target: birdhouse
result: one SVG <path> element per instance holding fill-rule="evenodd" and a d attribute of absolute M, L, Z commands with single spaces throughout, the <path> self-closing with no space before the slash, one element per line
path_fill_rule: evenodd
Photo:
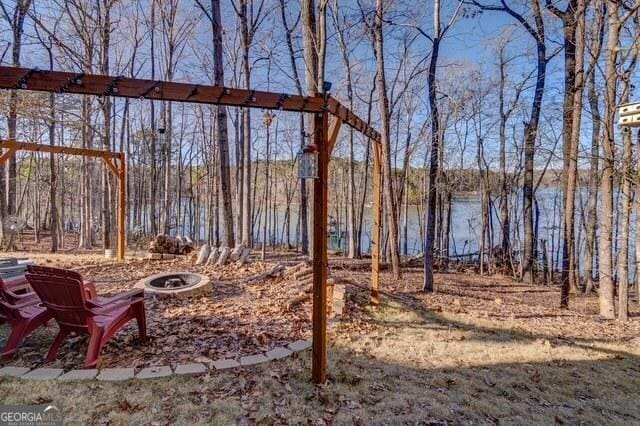
<path fill-rule="evenodd" d="M 298 177 L 301 179 L 318 179 L 318 159 L 319 155 L 316 145 L 308 145 L 301 150 L 298 155 Z"/>
<path fill-rule="evenodd" d="M 619 116 L 619 120 L 618 124 L 623 127 L 640 127 L 640 103 L 629 103 L 627 104 L 619 105 L 617 108 Z"/>

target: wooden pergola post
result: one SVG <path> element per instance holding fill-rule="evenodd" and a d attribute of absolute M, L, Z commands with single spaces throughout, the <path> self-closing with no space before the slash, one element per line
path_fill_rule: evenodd
<path fill-rule="evenodd" d="M 119 160 L 120 164 L 118 176 L 118 192 L 119 194 L 118 201 L 118 259 L 124 261 L 126 244 L 126 198 L 127 180 L 126 161 L 126 157 L 124 153 L 120 153 Z"/>
<path fill-rule="evenodd" d="M 328 113 L 314 113 L 314 143 L 319 150 L 318 159 L 318 178 L 314 180 L 313 203 L 313 307 L 312 320 L 313 331 L 312 352 L 312 378 L 314 383 L 322 384 L 326 382 L 327 376 L 327 269 L 328 265 L 327 244 L 328 198 L 328 169 L 329 161 L 328 126 Z"/>

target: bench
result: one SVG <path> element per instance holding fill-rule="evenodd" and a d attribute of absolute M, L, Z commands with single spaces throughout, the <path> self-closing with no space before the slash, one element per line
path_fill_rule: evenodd
<path fill-rule="evenodd" d="M 24 276 L 26 272 L 28 265 L 33 264 L 33 261 L 25 258 L 20 259 L 12 257 L 8 258 L 0 258 L 0 277 L 4 280 L 10 280 L 13 278 Z"/>

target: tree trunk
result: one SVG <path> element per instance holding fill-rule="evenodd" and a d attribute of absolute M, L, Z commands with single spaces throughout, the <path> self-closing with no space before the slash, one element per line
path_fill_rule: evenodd
<path fill-rule="evenodd" d="M 395 199 L 394 184 L 394 178 L 392 174 L 391 157 L 390 124 L 389 102 L 387 95 L 387 84 L 385 75 L 384 46 L 383 29 L 382 25 L 384 18 L 384 4 L 383 0 L 377 0 L 376 5 L 376 14 L 374 24 L 374 30 L 377 66 L 377 85 L 380 99 L 379 104 L 381 119 L 382 170 L 383 174 L 383 192 L 387 217 L 388 233 L 392 267 L 394 279 L 399 279 L 401 275 L 398 236 L 398 217 Z"/>
<path fill-rule="evenodd" d="M 302 0 L 300 6 L 302 19 L 303 41 L 303 46 L 305 62 L 305 79 L 307 96 L 314 96 L 321 92 L 321 87 L 318 86 L 319 66 L 319 61 L 317 45 L 318 43 L 318 32 L 316 22 L 315 0 Z M 314 219 L 308 217 L 306 187 L 304 183 L 301 187 L 301 218 L 300 216 L 301 228 L 304 231 L 308 226 L 308 222 Z M 307 134 L 312 135 L 312 122 L 311 119 L 307 126 Z M 305 244 L 305 236 L 303 233 L 302 238 L 303 253 Z M 304 146 L 307 142 L 306 141 L 301 141 Z M 312 240 L 310 245 L 307 240 L 307 246 L 312 245 Z M 308 247 L 308 252 L 313 247 Z"/>
<path fill-rule="evenodd" d="M 243 151 L 242 156 L 243 189 L 242 187 L 242 215 L 241 234 L 242 244 L 249 248 L 252 244 L 252 240 L 253 218 L 251 178 L 252 174 L 251 149 L 252 144 L 251 135 L 251 111 L 248 107 L 242 110 L 242 139 L 243 137 L 242 147 Z M 248 0 L 239 0 L 239 7 L 236 12 L 240 21 L 240 32 L 241 44 L 242 66 L 245 89 L 251 90 L 251 72 L 249 60 L 249 51 L 252 40 L 253 30 L 250 26 L 248 13 Z"/>
<path fill-rule="evenodd" d="M 598 90 L 596 84 L 596 67 L 601 53 L 605 30 L 605 23 L 606 5 L 603 1 L 597 11 L 594 25 L 597 29 L 590 46 L 591 56 L 588 72 L 588 100 L 590 108 L 592 124 L 589 181 L 589 192 L 585 236 L 585 294 L 593 292 L 595 275 L 594 266 L 597 252 L 596 245 L 598 191 L 600 184 L 599 171 L 601 128 L 601 119 Z"/>
<path fill-rule="evenodd" d="M 102 232 L 104 249 L 111 249 L 111 222 L 112 202 L 114 198 L 112 195 L 112 175 L 104 165 L 102 169 Z M 110 71 L 110 46 L 112 26 L 111 23 L 111 0 L 102 0 L 103 11 L 101 31 L 101 45 L 100 72 L 104 75 L 109 75 Z M 102 149 L 107 150 L 111 150 L 111 127 L 112 123 L 111 110 L 112 101 L 110 96 L 104 96 L 102 102 L 103 127 L 102 132 Z"/>
<path fill-rule="evenodd" d="M 605 70 L 605 108 L 603 150 L 601 185 L 602 211 L 600 217 L 601 223 L 599 239 L 599 300 L 600 314 L 604 319 L 615 319 L 612 240 L 614 227 L 613 220 L 614 215 L 613 190 L 614 155 L 615 145 L 614 133 L 615 119 L 617 74 L 618 43 L 621 26 L 619 14 L 619 3 L 614 0 L 607 0 L 608 10 L 608 25 L 609 29 Z"/>
<path fill-rule="evenodd" d="M 16 67 L 20 67 L 20 60 L 24 22 L 32 1 L 30 0 L 16 0 L 12 17 L 6 16 L 10 23 L 13 37 L 12 50 L 12 64 Z M 17 175 L 17 160 L 15 155 L 9 159 L 9 164 L 8 179 L 6 183 L 6 204 L 0 201 L 0 216 L 5 215 L 5 208 L 7 213 L 11 215 L 16 213 Z M 17 134 L 17 112 L 18 98 L 17 91 L 14 90 L 10 92 L 9 105 L 9 114 L 7 122 L 8 132 L 8 138 L 15 141 Z M 0 188 L 4 188 L 4 167 L 0 168 Z"/>
<path fill-rule="evenodd" d="M 439 161 L 441 145 L 441 138 L 439 108 L 437 100 L 436 73 L 441 39 L 440 20 L 440 0 L 435 0 L 434 5 L 434 34 L 427 80 L 431 123 L 431 151 L 427 186 L 426 225 L 424 247 L 424 263 L 423 292 L 434 292 L 433 269 L 433 257 L 434 241 L 436 237 L 436 214 L 438 191 Z"/>
<path fill-rule="evenodd" d="M 227 111 L 225 107 L 221 106 L 215 106 L 215 113 L 216 125 L 215 132 L 215 137 L 217 141 L 218 152 L 219 176 L 219 188 L 222 198 L 222 218 L 224 230 L 223 241 L 223 245 L 227 247 L 235 247 L 232 204 L 231 195 L 231 182 L 229 162 L 229 150 L 227 120 Z M 214 84 L 217 86 L 224 86 L 224 72 L 223 53 L 222 32 L 221 9 L 220 0 L 211 0 L 211 7 L 214 62 Z"/>
<path fill-rule="evenodd" d="M 575 95 L 577 91 L 576 82 L 577 66 L 576 41 L 577 37 L 576 33 L 578 13 L 577 8 L 577 0 L 569 0 L 565 11 L 560 11 L 547 0 L 547 6 L 562 20 L 564 39 L 564 90 L 563 113 L 563 155 L 564 171 L 562 175 L 562 185 L 564 198 L 562 254 L 561 287 L 561 299 L 560 304 L 561 308 L 568 308 L 570 289 L 575 286 L 574 278 L 575 254 L 575 185 L 577 170 L 577 139 L 574 147 L 573 129 L 574 119 Z"/>
<path fill-rule="evenodd" d="M 618 260 L 618 274 L 619 278 L 618 293 L 618 319 L 621 321 L 627 321 L 629 317 L 628 306 L 629 270 L 628 266 L 631 210 L 632 204 L 632 190 L 631 186 L 632 172 L 632 142 L 631 129 L 627 128 L 623 130 L 623 148 L 624 152 L 623 157 L 622 190 L 622 215 L 621 244 L 617 254 Z"/>
<path fill-rule="evenodd" d="M 508 116 L 505 107 L 506 62 L 505 55 L 506 46 L 500 48 L 499 54 L 500 58 L 499 103 L 499 113 L 500 117 L 499 130 L 499 141 L 500 139 L 499 152 L 500 188 L 501 188 L 500 203 L 501 239 L 501 243 L 503 262 L 506 262 L 511 253 L 510 230 L 510 218 L 509 205 L 511 192 L 507 174 L 506 163 L 506 131 Z"/>
<path fill-rule="evenodd" d="M 284 27 L 290 62 L 294 81 L 298 95 L 303 96 L 303 90 L 297 67 L 296 56 L 292 40 L 292 31 L 287 22 L 286 13 L 285 0 L 280 0 L 281 19 Z M 299 219 L 301 246 L 301 252 L 308 255 L 308 226 L 307 207 L 308 205 L 306 183 L 303 178 L 300 182 Z M 305 144 L 305 128 L 304 113 L 300 113 L 299 118 L 300 140 L 300 149 L 304 148 Z"/>

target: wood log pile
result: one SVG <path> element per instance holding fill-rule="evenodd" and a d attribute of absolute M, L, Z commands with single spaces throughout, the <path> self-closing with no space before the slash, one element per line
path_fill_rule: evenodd
<path fill-rule="evenodd" d="M 302 262 L 287 269 L 278 270 L 280 276 L 284 279 L 290 280 L 295 282 L 295 286 L 299 289 L 297 295 L 290 299 L 285 309 L 288 311 L 293 311 L 298 305 L 312 300 L 313 294 L 313 269 L 311 264 L 307 262 Z M 327 297 L 330 302 L 332 300 L 335 283 L 335 279 L 333 277 L 329 276 L 327 280 Z M 328 303 L 328 314 L 330 314 L 332 304 Z"/>
<path fill-rule="evenodd" d="M 173 237 L 162 234 L 158 234 L 151 242 L 149 246 L 149 252 L 152 253 L 162 254 L 183 255 L 191 253 L 194 249 L 194 242 L 188 237 L 177 236 Z"/>
<path fill-rule="evenodd" d="M 232 249 L 228 247 L 211 247 L 207 244 L 204 244 L 200 249 L 194 261 L 195 265 L 222 266 L 230 262 L 236 262 L 241 265 L 246 264 L 249 260 L 251 250 L 243 245 L 240 245 Z"/>
<path fill-rule="evenodd" d="M 262 273 L 253 276 L 246 279 L 244 283 L 250 284 L 257 283 L 271 279 L 278 278 L 282 277 L 286 270 L 285 266 L 281 264 L 278 264 L 270 269 Z"/>

